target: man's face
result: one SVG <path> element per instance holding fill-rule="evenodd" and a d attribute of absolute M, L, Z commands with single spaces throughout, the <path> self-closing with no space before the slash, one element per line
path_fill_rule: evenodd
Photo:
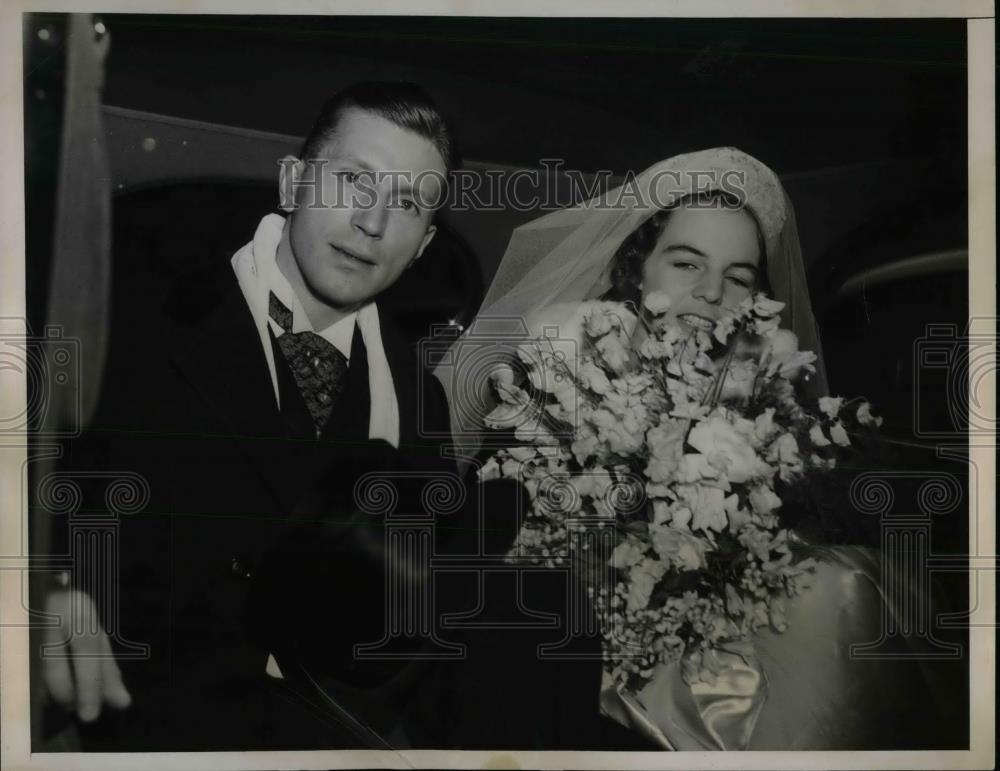
<path fill-rule="evenodd" d="M 380 117 L 355 107 L 343 112 L 334 134 L 323 148 L 318 159 L 298 161 L 293 168 L 282 170 L 281 193 L 289 201 L 293 192 L 298 207 L 289 215 L 288 239 L 292 255 L 308 291 L 320 304 L 346 311 L 369 300 L 394 283 L 409 264 L 419 257 L 433 236 L 432 207 L 440 195 L 446 167 L 440 154 L 432 142 Z"/>

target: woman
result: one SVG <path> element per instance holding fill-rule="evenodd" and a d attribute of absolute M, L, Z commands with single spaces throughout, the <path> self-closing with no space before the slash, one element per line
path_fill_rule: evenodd
<path fill-rule="evenodd" d="M 718 319 L 756 291 L 764 290 L 783 304 L 782 326 L 794 334 L 800 348 L 817 353 L 816 370 L 804 385 L 814 396 L 825 395 L 826 383 L 816 326 L 810 306 L 793 209 L 776 175 L 759 161 L 733 148 L 719 148 L 667 159 L 616 190 L 576 207 L 551 214 L 516 230 L 479 316 L 454 349 L 451 369 L 439 372 L 452 399 L 453 429 L 471 462 L 484 436 L 471 430 L 493 407 L 485 372 L 499 360 L 482 356 L 476 338 L 515 344 L 526 336 L 547 336 L 570 357 L 581 342 L 581 309 L 594 300 L 621 302 L 637 346 L 644 329 L 628 311 L 640 309 L 654 291 L 670 298 L 668 316 L 692 330 L 710 331 Z M 813 589 L 789 603 L 787 633 L 764 631 L 725 650 L 725 665 L 713 684 L 685 682 L 679 664 L 659 665 L 649 682 L 635 693 L 605 677 L 600 694 L 600 711 L 658 747 L 669 749 L 861 749 L 917 746 L 935 720 L 917 665 L 852 657 L 851 648 L 879 640 L 885 607 L 879 587 L 878 564 L 870 550 L 840 546 L 822 550 Z"/>

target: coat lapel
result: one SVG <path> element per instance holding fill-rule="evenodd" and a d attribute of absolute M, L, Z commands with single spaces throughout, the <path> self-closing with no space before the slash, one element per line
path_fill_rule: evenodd
<path fill-rule="evenodd" d="M 184 378 L 201 397 L 217 422 L 212 424 L 221 432 L 227 432 L 239 440 L 232 444 L 244 455 L 284 509 L 292 504 L 292 492 L 283 481 L 287 478 L 284 466 L 290 455 L 276 450 L 275 442 L 285 440 L 286 432 L 279 414 L 268 365 L 254 320 L 235 281 L 213 312 L 198 326 L 174 338 L 173 361 Z"/>

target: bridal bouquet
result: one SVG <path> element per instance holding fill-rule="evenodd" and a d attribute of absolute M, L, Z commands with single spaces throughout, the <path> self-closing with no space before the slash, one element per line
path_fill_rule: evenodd
<path fill-rule="evenodd" d="M 833 468 L 853 434 L 880 424 L 866 401 L 826 397 L 808 405 L 796 393 L 795 382 L 813 370 L 814 353 L 798 351 L 795 336 L 777 326 L 782 304 L 757 293 L 708 330 L 668 320 L 669 299 L 660 292 L 646 297 L 644 314 L 620 303 L 594 301 L 578 306 L 575 320 L 581 330 L 574 353 L 549 338 L 539 338 L 517 348 L 526 378 L 518 379 L 511 367 L 501 367 L 491 378 L 501 403 L 485 420 L 491 428 L 512 429 L 519 445 L 498 451 L 480 470 L 482 480 L 504 476 L 522 481 L 532 502 L 508 558 L 526 558 L 552 567 L 573 560 L 593 568 L 596 556 L 586 540 L 570 534 L 595 525 L 614 528 L 613 552 L 598 559 L 596 575 L 611 575 L 611 580 L 590 580 L 588 590 L 602 620 L 606 666 L 617 682 L 637 690 L 652 675 L 655 666 L 680 660 L 686 681 L 713 680 L 719 665 L 715 654 L 727 644 L 747 639 L 764 624 L 784 632 L 786 599 L 806 589 L 816 563 L 796 548 L 799 539 L 779 522 L 781 502 L 816 475 Z"/>

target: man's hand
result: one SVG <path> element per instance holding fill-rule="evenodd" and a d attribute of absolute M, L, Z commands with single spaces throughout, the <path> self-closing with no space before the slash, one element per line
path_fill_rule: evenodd
<path fill-rule="evenodd" d="M 100 716 L 104 702 L 117 709 L 127 708 L 131 703 L 131 697 L 125 687 L 108 639 L 92 599 L 84 592 L 68 588 L 53 590 L 46 598 L 46 611 L 59 617 L 59 626 L 46 627 L 44 635 L 45 643 L 58 648 L 50 649 L 42 660 L 43 681 L 53 700 L 68 710 L 74 710 L 83 722 L 93 722 Z"/>

